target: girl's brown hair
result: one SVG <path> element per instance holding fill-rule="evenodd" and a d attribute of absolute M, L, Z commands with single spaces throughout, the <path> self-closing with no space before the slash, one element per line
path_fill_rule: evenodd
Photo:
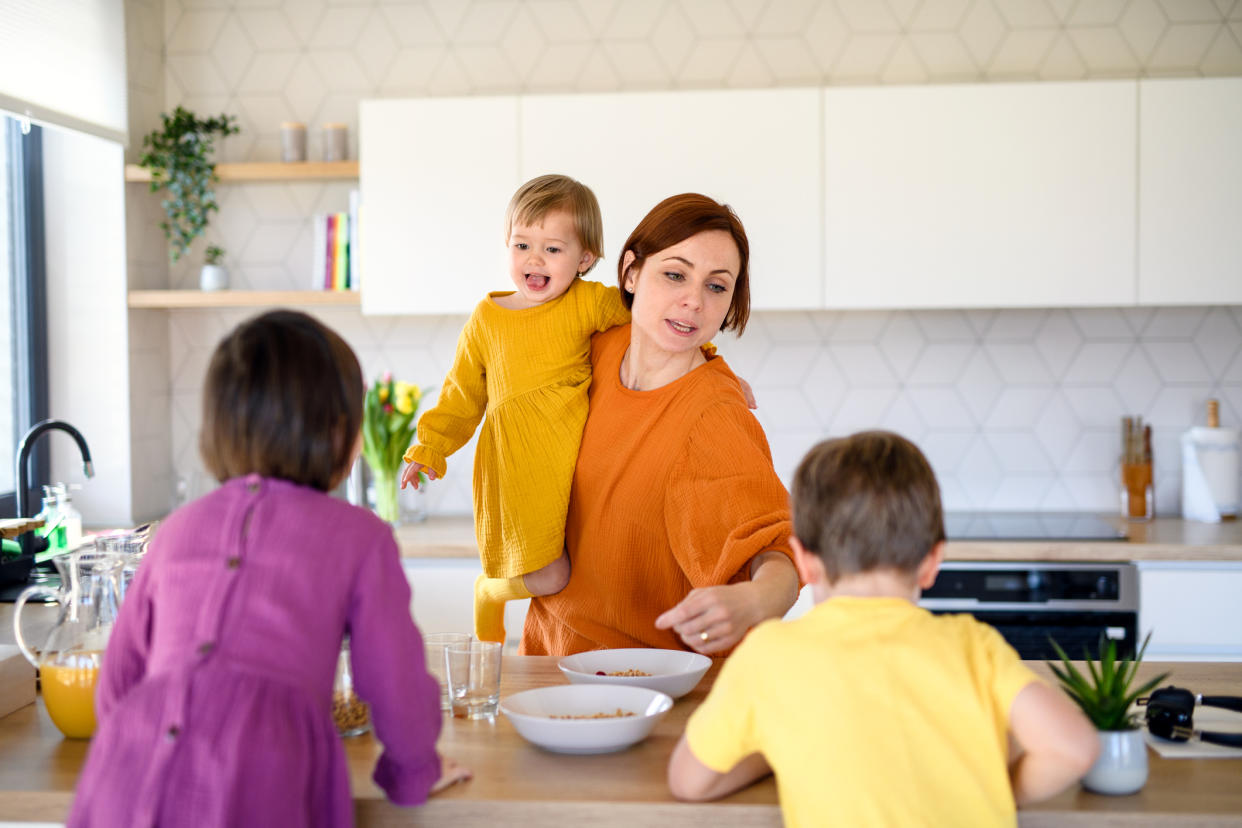
<path fill-rule="evenodd" d="M 352 459 L 352 450 L 362 422 L 364 388 L 360 366 L 352 350 L 339 335 L 305 313 L 278 309 L 243 322 L 220 342 L 211 358 L 203 392 L 203 419 L 199 440 L 200 452 L 209 471 L 221 482 L 250 473 L 279 478 L 326 491 L 336 484 Z"/>
<path fill-rule="evenodd" d="M 912 574 L 935 544 L 945 539 L 940 491 L 932 468 L 920 450 L 908 440 L 892 432 L 870 431 L 819 443 L 810 450 L 796 470 L 791 491 L 794 533 L 805 548 L 821 557 L 830 582 L 846 575 L 876 570 L 893 570 Z"/>
<path fill-rule="evenodd" d="M 640 269 L 647 258 L 701 232 L 718 230 L 730 233 L 738 249 L 740 264 L 729 309 L 721 326 L 722 331 L 735 330 L 739 336 L 744 331 L 750 311 L 749 276 L 748 260 L 749 252 L 748 240 L 741 221 L 731 207 L 700 194 L 687 193 L 670 197 L 657 204 L 639 223 L 629 236 L 618 259 L 618 282 L 625 307 L 631 308 L 634 296 L 625 290 L 625 252 L 632 252 L 635 258 L 629 267 Z"/>

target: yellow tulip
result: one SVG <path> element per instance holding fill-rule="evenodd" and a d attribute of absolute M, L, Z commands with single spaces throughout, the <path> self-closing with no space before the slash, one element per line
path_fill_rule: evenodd
<path fill-rule="evenodd" d="M 389 394 L 387 386 L 381 386 L 378 390 L 378 398 L 380 403 L 387 403 Z"/>
<path fill-rule="evenodd" d="M 394 404 L 397 411 L 405 416 L 413 412 L 416 401 L 415 393 L 417 392 L 417 388 L 409 383 L 399 381 L 394 384 L 394 391 L 396 399 Z"/>

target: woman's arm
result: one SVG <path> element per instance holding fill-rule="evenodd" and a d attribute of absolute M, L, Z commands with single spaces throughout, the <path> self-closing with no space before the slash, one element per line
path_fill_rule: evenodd
<path fill-rule="evenodd" d="M 796 570 L 785 554 L 768 549 L 753 557 L 749 566 L 751 581 L 694 589 L 680 603 L 657 618 L 656 627 L 660 629 L 674 629 L 686 645 L 698 652 L 708 654 L 726 651 L 737 645 L 749 629 L 764 620 L 782 617 L 797 600 L 799 585 Z"/>

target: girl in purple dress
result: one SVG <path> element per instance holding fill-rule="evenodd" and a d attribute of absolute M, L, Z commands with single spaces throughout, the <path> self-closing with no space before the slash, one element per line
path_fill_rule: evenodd
<path fill-rule="evenodd" d="M 394 804 L 413 805 L 470 774 L 434 749 L 441 725 L 438 686 L 426 671 L 421 637 L 410 616 L 410 593 L 390 527 L 369 512 L 327 495 L 345 476 L 359 449 L 364 386 L 358 362 L 348 345 L 335 333 L 302 312 L 273 311 L 241 324 L 216 348 L 207 373 L 199 451 L 222 486 L 169 516 L 156 535 L 125 600 L 105 654 L 95 701 L 99 725 L 76 791 L 69 826 L 350 826 L 353 812 L 347 764 L 330 710 L 335 670 L 343 636 L 349 633 L 357 693 L 371 704 L 375 733 L 385 747 L 372 777 Z"/>

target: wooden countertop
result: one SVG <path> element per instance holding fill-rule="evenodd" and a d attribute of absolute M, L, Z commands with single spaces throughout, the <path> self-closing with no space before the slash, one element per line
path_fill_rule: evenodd
<path fill-rule="evenodd" d="M 1089 542 L 1079 541 L 949 541 L 946 550 L 947 560 L 1054 561 L 1198 561 L 1242 562 L 1242 521 L 1229 521 L 1218 524 L 1206 524 L 1174 518 L 1160 518 L 1144 523 L 1131 523 L 1119 517 L 1102 516 L 1106 520 L 1127 532 L 1130 540 Z M 396 535 L 404 557 L 422 559 L 476 559 L 477 550 L 472 519 L 467 516 L 432 517 L 423 523 L 399 527 Z"/>
<path fill-rule="evenodd" d="M 358 820 L 360 826 L 434 825 L 481 826 L 590 825 L 594 827 L 710 824 L 715 828 L 781 826 L 775 786 L 771 777 L 718 803 L 692 804 L 675 802 L 666 790 L 665 764 L 692 710 L 702 701 L 719 668 L 714 668 L 694 692 L 679 700 L 645 741 L 620 753 L 595 756 L 569 756 L 545 752 L 524 741 L 501 714 L 495 722 L 446 719 L 439 749 L 474 769 L 475 779 L 446 791 L 418 810 L 390 805 L 369 778 L 381 748 L 370 734 L 345 741 Z M 1130 797 L 1107 797 L 1089 793 L 1076 786 L 1053 800 L 1020 812 L 1021 826 L 1180 824 L 1200 826 L 1242 825 L 1242 751 L 1238 759 L 1164 759 L 1149 750 L 1150 777 L 1143 791 Z M 0 820 L 64 820 L 88 743 L 61 738 L 40 701 L 0 719 Z M 1141 675 L 1171 669 L 1174 682 L 1205 693 L 1237 692 L 1242 685 L 1242 663 L 1160 664 L 1144 664 Z M 565 683 L 554 658 L 507 656 L 503 666 L 502 697 L 533 687 Z M 1043 662 L 1031 666 L 1047 675 Z"/>

